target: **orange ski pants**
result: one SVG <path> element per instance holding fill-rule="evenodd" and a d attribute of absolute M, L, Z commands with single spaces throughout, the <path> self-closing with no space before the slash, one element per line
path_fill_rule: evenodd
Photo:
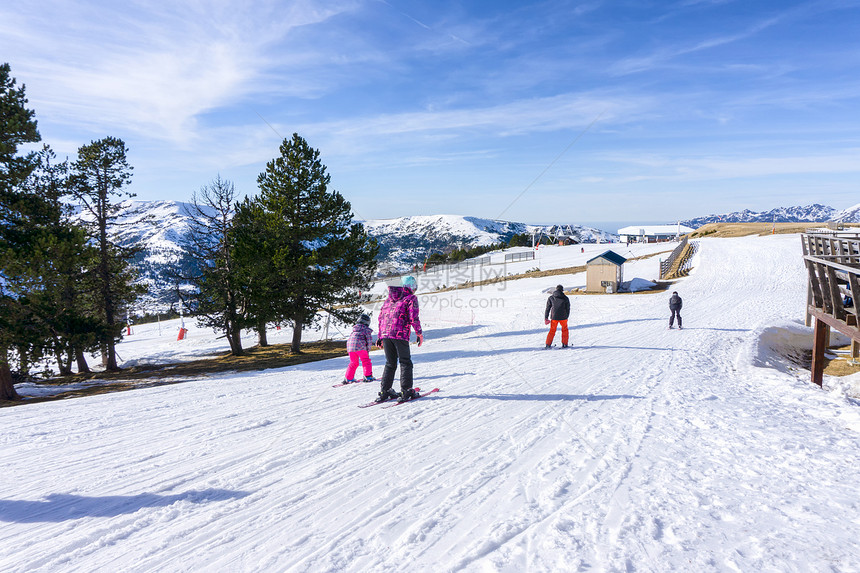
<path fill-rule="evenodd" d="M 561 336 L 563 345 L 567 345 L 569 340 L 568 320 L 552 320 L 550 323 L 550 329 L 546 341 L 546 345 L 551 345 L 552 343 L 558 326 L 561 325 Z"/>

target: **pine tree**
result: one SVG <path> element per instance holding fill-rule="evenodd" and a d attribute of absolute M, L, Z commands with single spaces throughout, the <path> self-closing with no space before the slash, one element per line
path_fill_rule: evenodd
<path fill-rule="evenodd" d="M 20 301 L 9 291 L 8 268 L 16 262 L 26 258 L 29 245 L 26 221 L 32 198 L 22 192 L 21 186 L 35 167 L 35 154 L 18 155 L 19 145 L 41 141 L 34 112 L 26 108 L 25 86 L 17 87 L 8 64 L 4 63 L 0 67 L 0 399 L 5 400 L 19 399 L 12 380 L 8 356 L 9 350 L 15 343 L 13 329 L 22 325 Z"/>
<path fill-rule="evenodd" d="M 124 327 L 122 320 L 125 310 L 142 291 L 133 285 L 134 275 L 129 262 L 142 247 L 125 248 L 116 243 L 110 233 L 115 226 L 122 205 L 113 201 L 117 198 L 135 196 L 123 190 L 130 183 L 132 167 L 127 162 L 127 150 L 123 140 L 107 137 L 78 148 L 78 158 L 72 166 L 71 188 L 75 196 L 81 203 L 89 219 L 88 228 L 98 251 L 98 260 L 94 276 L 103 327 L 101 334 L 101 341 L 104 365 L 108 371 L 119 370 L 116 360 L 115 345 L 120 338 Z"/>
<path fill-rule="evenodd" d="M 93 298 L 88 295 L 86 286 L 95 267 L 97 250 L 87 241 L 86 229 L 72 220 L 71 206 L 62 201 L 68 194 L 68 162 L 56 163 L 55 154 L 46 145 L 37 157 L 39 165 L 25 184 L 26 191 L 43 199 L 42 209 L 30 219 L 38 231 L 32 248 L 30 260 L 19 269 L 19 276 L 27 278 L 32 322 L 39 327 L 39 338 L 33 341 L 41 353 L 51 353 L 55 356 L 61 376 L 71 374 L 71 362 L 76 359 L 79 372 L 90 371 L 84 356 L 84 350 L 94 350 L 101 324 L 96 315 Z"/>
<path fill-rule="evenodd" d="M 233 355 L 238 356 L 243 354 L 241 335 L 243 317 L 240 311 L 241 297 L 239 283 L 233 257 L 233 239 L 232 228 L 234 216 L 236 194 L 233 183 L 221 179 L 219 175 L 210 185 L 202 187 L 199 192 L 194 194 L 190 203 L 190 228 L 183 242 L 183 249 L 195 262 L 195 273 L 181 277 L 197 287 L 197 323 L 225 333 Z"/>
<path fill-rule="evenodd" d="M 242 308 L 248 326 L 253 326 L 257 331 L 260 348 L 267 346 L 266 327 L 267 323 L 281 323 L 277 302 L 277 293 L 281 292 L 283 280 L 275 271 L 271 258 L 256 256 L 265 251 L 267 240 L 267 232 L 265 228 L 265 213 L 262 206 L 256 198 L 246 198 L 237 205 L 232 229 L 233 243 L 233 257 L 236 282 L 241 292 Z"/>
<path fill-rule="evenodd" d="M 357 308 L 361 292 L 369 287 L 376 265 L 377 243 L 366 234 L 362 225 L 354 223 L 350 204 L 339 192 L 329 189 L 330 177 L 320 159 L 320 153 L 295 133 L 291 139 L 285 139 L 280 148 L 281 155 L 268 163 L 265 171 L 257 177 L 261 195 L 247 206 L 252 209 L 247 224 L 252 225 L 257 260 L 264 259 L 270 275 L 268 286 L 262 289 L 263 298 L 257 300 L 255 307 L 271 312 L 270 319 L 289 321 L 294 329 L 291 349 L 292 353 L 300 353 L 302 328 L 313 324 L 319 319 L 319 311 L 324 310 L 342 320 L 354 320 L 361 311 Z M 251 251 L 245 250 L 240 259 L 245 269 L 252 266 Z M 237 252 L 241 252 L 241 241 L 237 240 Z"/>

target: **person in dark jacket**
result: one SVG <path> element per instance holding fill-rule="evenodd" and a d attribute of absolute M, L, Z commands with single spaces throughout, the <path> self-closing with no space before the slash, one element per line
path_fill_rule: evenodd
<path fill-rule="evenodd" d="M 550 325 L 550 329 L 546 339 L 546 348 L 551 348 L 556 331 L 561 324 L 562 348 L 568 347 L 569 335 L 568 324 L 568 320 L 570 312 L 570 302 L 568 297 L 564 294 L 563 285 L 558 285 L 552 295 L 548 298 L 545 311 L 545 324 Z"/>
<path fill-rule="evenodd" d="M 678 328 L 682 330 L 682 319 L 680 313 L 683 303 L 681 298 L 675 290 L 670 298 L 669 303 L 669 307 L 671 314 L 669 324 L 669 328 L 672 329 L 676 316 L 678 323 Z"/>

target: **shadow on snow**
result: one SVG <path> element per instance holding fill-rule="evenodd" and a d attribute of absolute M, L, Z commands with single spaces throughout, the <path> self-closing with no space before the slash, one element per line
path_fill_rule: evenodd
<path fill-rule="evenodd" d="M 460 395 L 436 394 L 431 398 L 432 400 L 451 399 L 483 399 L 507 401 L 599 401 L 625 399 L 643 399 L 645 396 L 631 395 L 587 395 L 565 394 L 494 394 Z"/>
<path fill-rule="evenodd" d="M 629 319 L 609 322 L 582 324 L 577 324 L 573 319 L 569 320 L 568 326 L 569 330 L 577 330 L 587 328 L 628 324 L 633 322 L 656 321 L 668 321 L 668 318 L 642 318 L 638 319 Z M 488 335 L 481 335 L 469 337 L 470 339 L 483 338 L 487 336 L 494 337 L 500 337 L 526 335 L 546 334 L 549 329 L 548 324 L 547 326 L 525 330 L 516 330 L 501 332 L 495 332 Z M 560 329 L 556 332 L 560 333 Z"/>
<path fill-rule="evenodd" d="M 192 490 L 181 494 L 166 496 L 148 493 L 130 496 L 112 496 L 90 497 L 67 494 L 50 494 L 45 499 L 36 501 L 24 500 L 0 500 L 0 521 L 19 523 L 61 522 L 89 517 L 114 517 L 125 514 L 131 514 L 146 507 L 166 507 L 178 502 L 187 502 L 197 504 L 239 499 L 250 494 L 246 492 L 219 489 Z"/>

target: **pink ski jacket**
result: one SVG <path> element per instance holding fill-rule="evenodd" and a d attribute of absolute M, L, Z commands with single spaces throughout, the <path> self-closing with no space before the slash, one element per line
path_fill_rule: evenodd
<path fill-rule="evenodd" d="M 390 286 L 388 298 L 384 303 L 379 314 L 379 338 L 409 340 L 411 332 L 410 328 L 414 327 L 416 334 L 422 334 L 422 329 L 419 318 L 419 310 L 417 298 L 408 287 L 402 287 Z"/>

